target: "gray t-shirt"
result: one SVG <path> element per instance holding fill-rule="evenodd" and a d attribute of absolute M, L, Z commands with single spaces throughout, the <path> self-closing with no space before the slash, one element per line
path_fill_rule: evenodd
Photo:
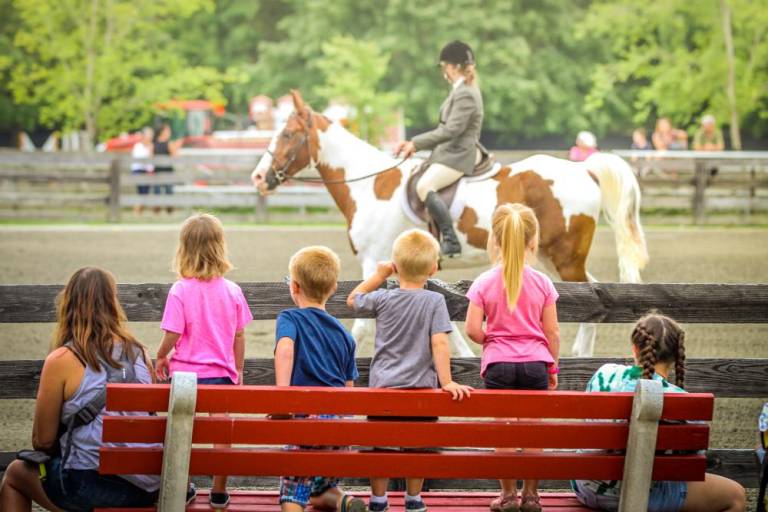
<path fill-rule="evenodd" d="M 369 387 L 406 388 L 438 388 L 438 381 L 433 361 L 431 346 L 432 334 L 452 332 L 452 327 L 445 299 L 441 294 L 426 290 L 405 290 L 404 289 L 377 290 L 367 294 L 358 294 L 354 300 L 355 311 L 373 313 L 376 318 L 375 350 L 370 369 Z"/>

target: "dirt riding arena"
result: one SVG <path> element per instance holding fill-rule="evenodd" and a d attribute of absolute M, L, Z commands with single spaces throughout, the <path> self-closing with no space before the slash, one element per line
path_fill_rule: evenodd
<path fill-rule="evenodd" d="M 177 235 L 177 226 L 138 226 L 78 228 L 74 227 L 0 227 L 0 283 L 63 283 L 76 268 L 87 265 L 97 265 L 112 270 L 120 283 L 170 282 L 175 278 L 169 270 Z M 719 282 L 723 283 L 768 282 L 768 230 L 731 228 L 690 229 L 655 228 L 646 230 L 652 262 L 643 274 L 646 282 Z M 342 279 L 359 279 L 359 268 L 348 246 L 346 233 L 341 228 L 235 228 L 227 228 L 231 259 L 237 268 L 229 276 L 236 281 L 278 281 L 287 273 L 288 258 L 297 248 L 312 244 L 328 245 L 340 254 L 343 266 Z M 768 325 L 718 325 L 699 324 L 687 326 L 686 351 L 689 357 L 768 358 Z M 753 448 L 756 442 L 756 419 L 762 401 L 758 399 L 719 399 L 710 446 L 717 448 Z M 0 357 L 7 360 L 43 359 L 47 353 L 52 324 L 0 324 Z M 33 400 L 2 400 L 0 404 L 0 451 L 17 449 L 29 445 L 33 410 Z M 616 281 L 618 276 L 612 233 L 602 228 L 597 234 L 589 264 L 590 271 L 601 281 Z M 595 356 L 627 356 L 630 324 L 607 324 L 599 327 Z M 274 321 L 253 322 L 247 330 L 247 357 L 269 357 L 273 347 Z M 140 339 L 154 351 L 162 335 L 157 324 L 136 323 L 131 326 Z M 449 281 L 474 278 L 482 269 L 442 271 L 437 277 Z M 562 327 L 564 355 L 568 355 L 577 326 L 565 323 Z M 371 345 L 363 347 L 359 355 L 369 356 Z"/>

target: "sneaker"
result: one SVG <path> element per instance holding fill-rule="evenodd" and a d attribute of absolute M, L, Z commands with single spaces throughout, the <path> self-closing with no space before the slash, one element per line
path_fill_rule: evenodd
<path fill-rule="evenodd" d="M 369 502 L 368 508 L 368 512 L 384 512 L 390 509 L 389 508 L 388 502 L 381 503 Z"/>
<path fill-rule="evenodd" d="M 186 504 L 188 505 L 192 503 L 195 499 L 197 493 L 195 484 L 190 482 L 188 486 L 188 489 L 186 493 Z"/>
<path fill-rule="evenodd" d="M 417 500 L 406 500 L 405 505 L 405 510 L 409 512 L 427 512 L 427 508 L 422 499 Z"/>
<path fill-rule="evenodd" d="M 221 493 L 217 492 L 210 492 L 210 504 L 211 508 L 216 509 L 223 509 L 227 507 L 229 503 L 230 499 L 229 493 L 225 492 Z"/>
<path fill-rule="evenodd" d="M 350 495 L 344 495 L 341 502 L 341 506 L 338 512 L 366 512 L 366 507 L 365 503 L 361 498 L 353 497 Z"/>

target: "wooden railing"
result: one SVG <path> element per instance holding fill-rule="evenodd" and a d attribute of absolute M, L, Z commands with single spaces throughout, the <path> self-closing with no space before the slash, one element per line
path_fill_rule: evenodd
<path fill-rule="evenodd" d="M 0 151 L 0 206 L 5 206 L 0 215 L 17 215 L 40 216 L 40 209 L 56 207 L 63 210 L 101 205 L 108 220 L 119 222 L 123 208 L 136 207 L 171 207 L 180 209 L 230 207 L 253 209 L 258 220 L 265 220 L 268 206 L 300 208 L 314 207 L 333 208 L 333 202 L 323 186 L 300 186 L 280 187 L 274 195 L 264 198 L 255 193 L 248 178 L 262 154 L 259 149 L 227 152 L 202 152 L 171 157 L 157 156 L 142 161 L 157 166 L 174 166 L 174 172 L 138 175 L 130 174 L 130 168 L 134 160 L 127 154 L 29 153 Z M 635 167 L 643 192 L 643 206 L 649 208 L 691 209 L 696 223 L 704 222 L 706 210 L 722 209 L 739 210 L 748 215 L 755 211 L 768 211 L 768 152 L 650 152 L 616 151 Z M 537 152 L 564 156 L 562 151 L 495 151 L 497 160 L 504 164 L 515 162 Z M 135 190 L 138 185 L 149 186 L 174 185 L 174 195 L 156 194 L 139 195 Z M 717 175 L 710 174 L 713 168 L 720 169 Z"/>
<path fill-rule="evenodd" d="M 609 322 L 630 323 L 653 307 L 685 323 L 768 323 L 768 285 L 688 284 L 555 283 L 559 293 L 558 314 L 562 322 Z M 719 398 L 768 398 L 768 361 L 764 359 L 731 359 L 689 358 L 686 363 L 686 388 L 692 392 L 712 392 Z M 0 323 L 54 322 L 55 318 L 55 299 L 62 285 L 0 285 Z M 160 320 L 170 284 L 120 284 L 118 288 L 121 301 L 130 321 L 156 322 Z M 42 362 L 38 360 L 0 361 L 0 399 L 35 398 Z M 757 462 L 753 451 L 746 449 L 713 449 L 708 452 L 710 471 L 736 479 L 748 487 L 757 487 Z M 293 306 L 286 283 L 240 283 L 256 319 L 274 319 L 281 310 Z M 584 390 L 587 381 L 598 367 L 607 362 L 628 362 L 624 360 L 604 358 L 562 358 L 559 390 Z M 429 289 L 444 294 L 452 320 L 464 320 L 467 306 L 466 291 L 471 283 L 466 281 L 449 284 L 434 280 L 428 283 Z M 247 359 L 244 374 L 245 384 L 274 384 L 273 360 L 269 359 Z M 453 358 L 452 365 L 454 379 L 481 388 L 478 358 Z M 328 312 L 340 318 L 360 317 L 345 306 L 345 298 L 357 282 L 341 282 L 337 292 L 328 303 Z M 429 484 L 432 488 L 493 488 L 494 482 L 460 482 L 436 481 Z M 358 359 L 360 378 L 356 385 L 365 386 L 368 382 L 369 359 Z M 0 467 L 14 456 L 11 452 L 0 453 Z M 264 485 L 263 481 L 250 479 L 239 483 Z M 552 486 L 563 486 L 564 482 L 548 482 Z"/>

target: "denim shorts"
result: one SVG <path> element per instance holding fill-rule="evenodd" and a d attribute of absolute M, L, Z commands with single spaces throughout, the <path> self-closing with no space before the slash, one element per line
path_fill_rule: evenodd
<path fill-rule="evenodd" d="M 547 390 L 549 379 L 547 363 L 540 361 L 535 361 L 531 362 L 499 362 L 488 365 L 484 376 L 484 380 L 486 389 L 506 389 L 529 390 Z"/>
<path fill-rule="evenodd" d="M 159 491 L 149 492 L 144 490 L 116 475 L 100 475 L 97 470 L 85 470 L 71 469 L 61 470 L 61 457 L 55 457 L 46 464 L 47 476 L 42 482 L 44 490 L 48 498 L 58 507 L 65 510 L 77 512 L 84 512 L 101 507 L 151 507 L 157 500 Z"/>
<path fill-rule="evenodd" d="M 211 377 L 207 378 L 198 378 L 197 381 L 198 384 L 215 385 L 232 385 L 235 383 L 228 377 Z"/>
<path fill-rule="evenodd" d="M 649 495 L 648 512 L 677 512 L 682 509 L 687 497 L 687 483 L 683 481 L 657 481 L 652 484 Z M 580 485 L 578 481 L 573 481 L 572 485 L 579 501 L 590 508 L 608 511 L 618 511 L 619 500 L 618 496 L 596 495 L 592 490 Z"/>

